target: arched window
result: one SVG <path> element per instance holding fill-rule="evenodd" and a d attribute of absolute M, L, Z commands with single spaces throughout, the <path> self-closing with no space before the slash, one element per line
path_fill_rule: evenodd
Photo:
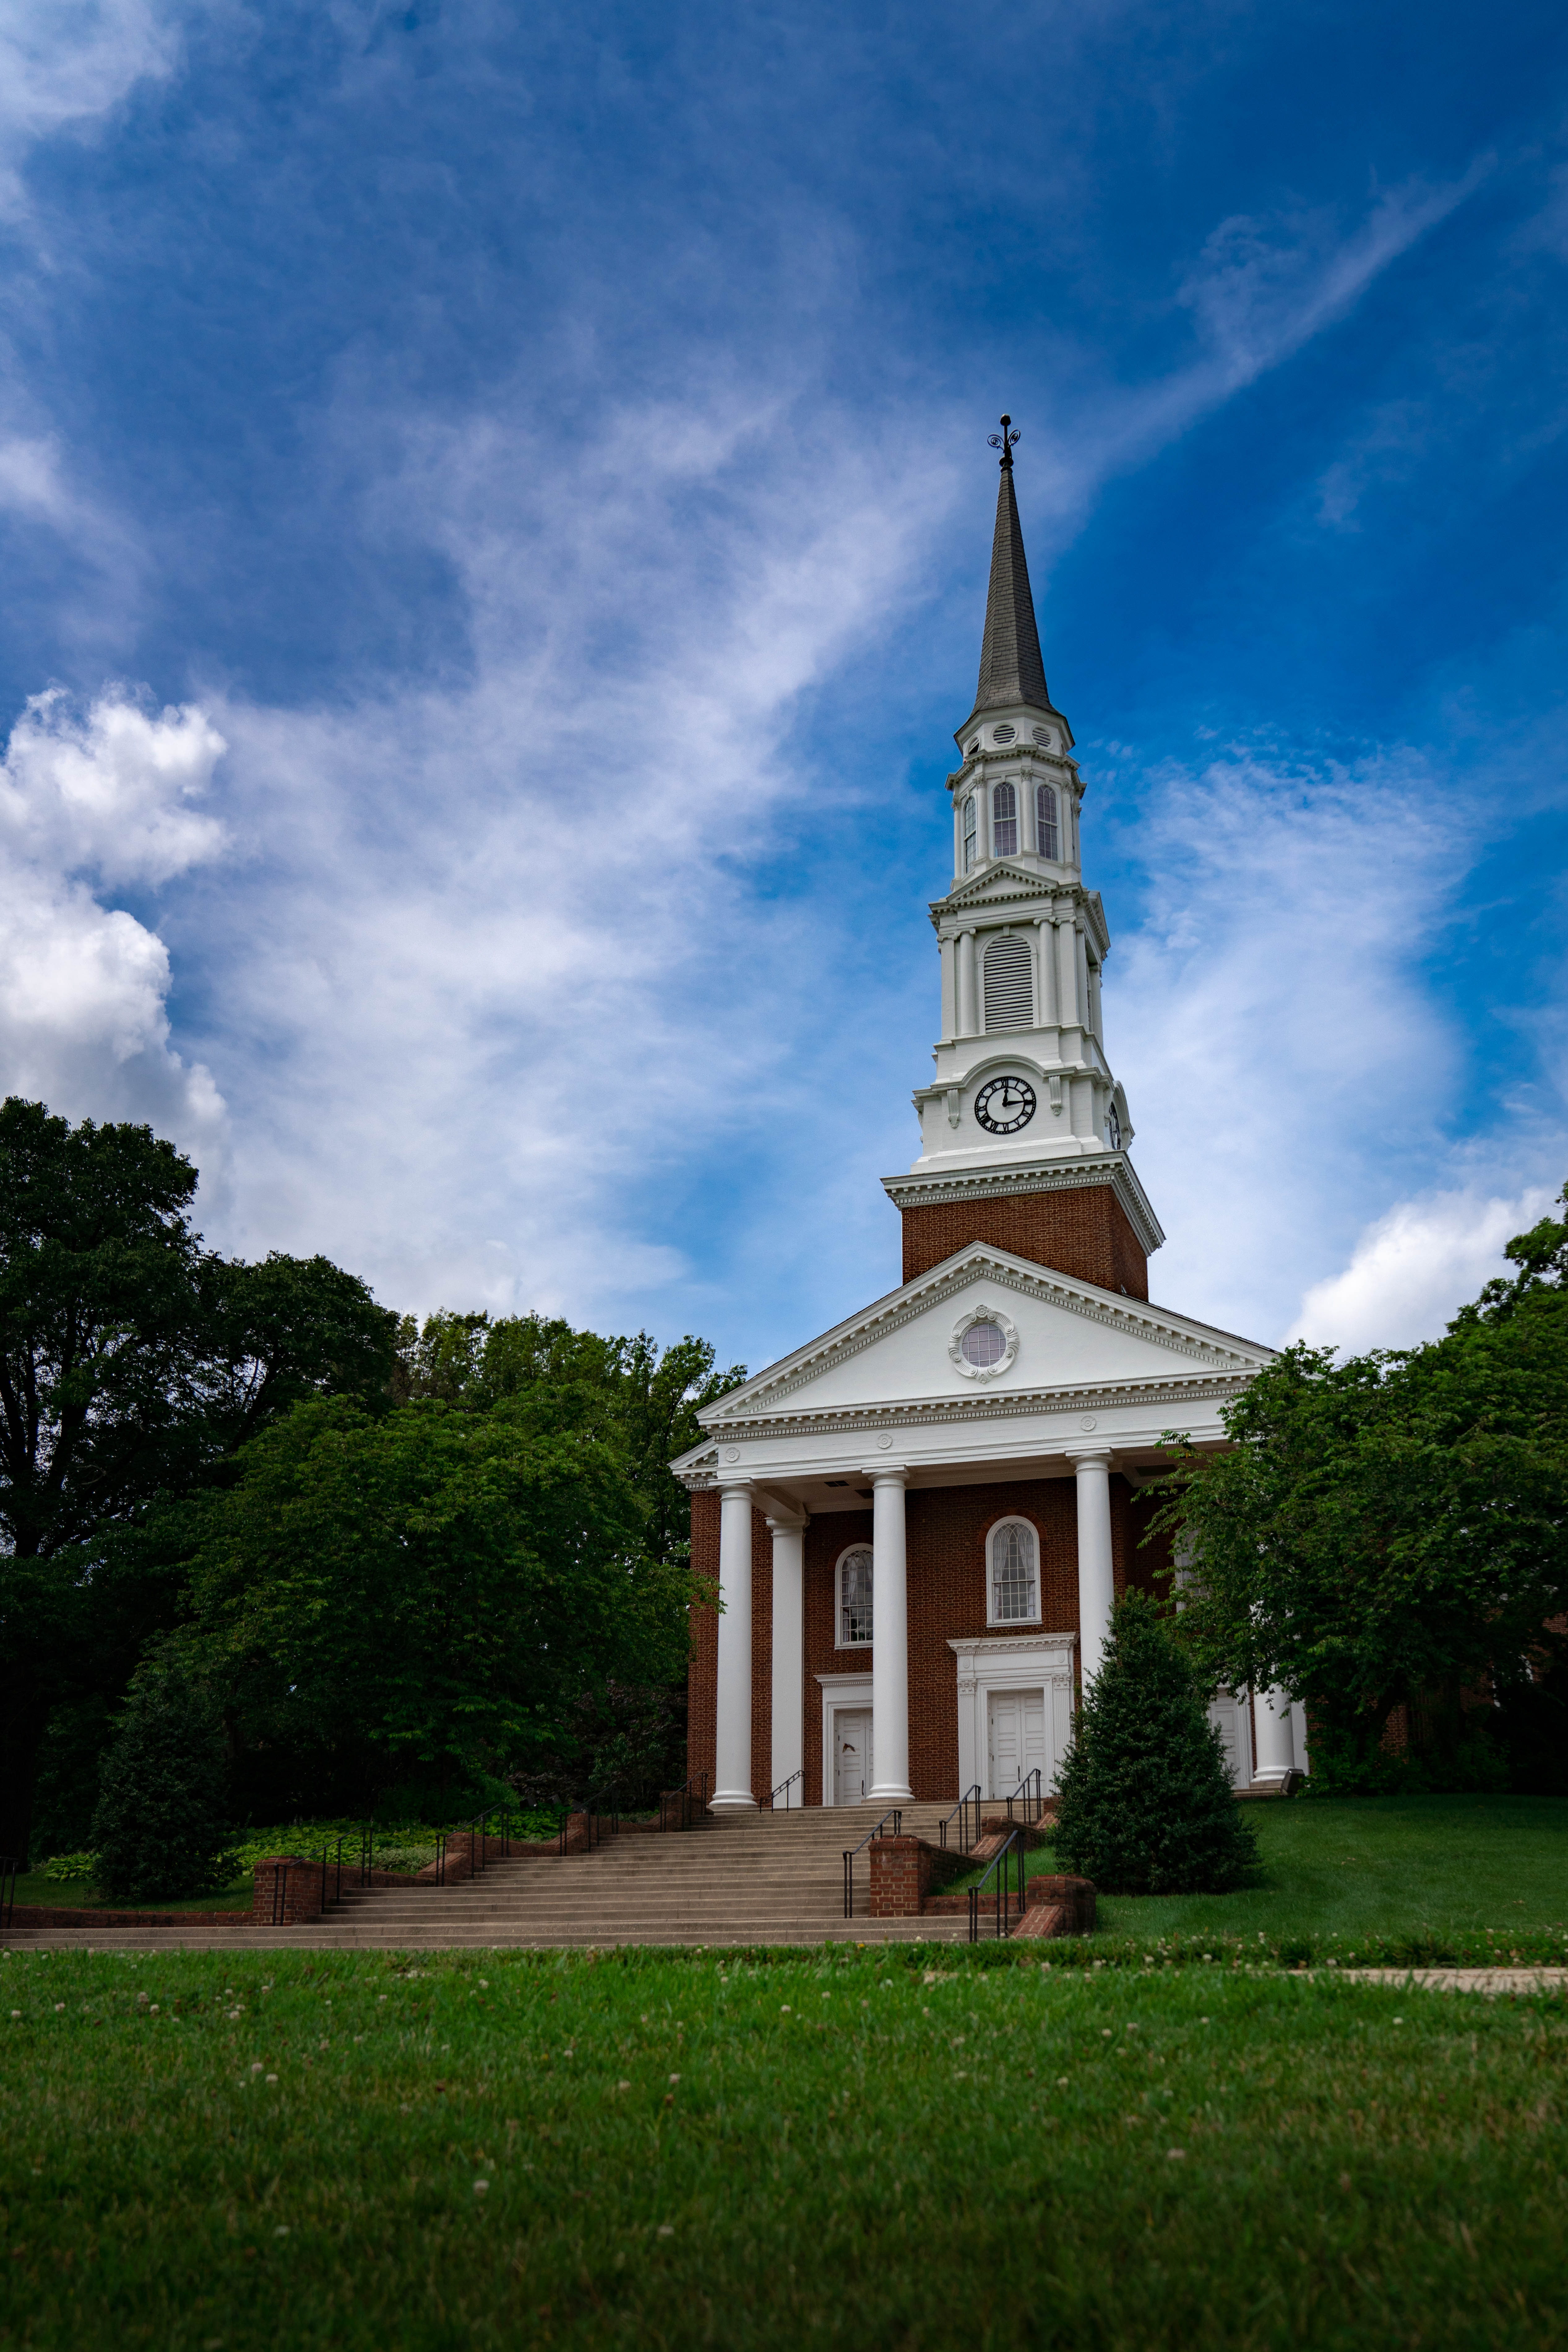
<path fill-rule="evenodd" d="M 1039 1617 L 1036 1530 L 1025 1520 L 1012 1519 L 1000 1523 L 989 1535 L 988 1622 L 994 1624 L 1037 1622 Z"/>
<path fill-rule="evenodd" d="M 992 813 L 993 820 L 992 844 L 994 856 L 1016 855 L 1018 847 L 1016 794 L 1014 783 L 1004 782 L 994 786 Z"/>
<path fill-rule="evenodd" d="M 839 1560 L 837 1645 L 842 1647 L 871 1644 L 873 1634 L 873 1554 L 869 1547 L 857 1546 L 847 1550 Z"/>
<path fill-rule="evenodd" d="M 1038 853 L 1042 857 L 1056 861 L 1059 858 L 1058 807 L 1056 793 L 1051 784 L 1041 782 L 1037 787 L 1037 817 Z"/>
<path fill-rule="evenodd" d="M 1016 933 L 996 934 L 986 946 L 984 961 L 984 1028 L 987 1033 L 1024 1030 L 1033 1026 L 1033 986 L 1030 950 L 1025 939 Z"/>
<path fill-rule="evenodd" d="M 973 867 L 975 860 L 977 812 L 976 796 L 971 793 L 964 802 L 963 813 L 963 871 L 967 874 Z"/>

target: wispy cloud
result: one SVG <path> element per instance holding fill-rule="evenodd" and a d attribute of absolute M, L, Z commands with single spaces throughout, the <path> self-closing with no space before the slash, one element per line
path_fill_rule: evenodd
<path fill-rule="evenodd" d="M 1438 1336 L 1447 1319 L 1494 1275 L 1510 1271 L 1502 1254 L 1507 1242 L 1546 1214 L 1554 1194 L 1544 1184 L 1505 1198 L 1469 1189 L 1400 1202 L 1362 1233 L 1344 1270 L 1310 1286 L 1288 1336 L 1350 1352 L 1414 1344 Z"/>
<path fill-rule="evenodd" d="M 178 54 L 178 39 L 166 10 L 143 0 L 69 0 L 42 9 L 26 0 L 7 0 L 0 8 L 0 218 L 19 219 L 29 211 L 21 166 L 33 144 L 60 131 L 86 134 L 144 78 L 168 75 Z"/>

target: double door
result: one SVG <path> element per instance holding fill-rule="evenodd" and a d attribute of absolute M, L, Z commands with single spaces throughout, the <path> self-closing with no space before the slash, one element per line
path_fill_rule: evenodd
<path fill-rule="evenodd" d="M 872 1729 L 872 1710 L 840 1708 L 834 1711 L 834 1803 L 841 1805 L 858 1804 L 866 1801 L 874 1784 Z"/>
<path fill-rule="evenodd" d="M 1052 1776 L 1048 1764 L 1046 1732 L 1045 1691 L 1043 1687 L 1013 1691 L 992 1691 L 988 1697 L 989 1798 L 1001 1800 L 1016 1792 L 1025 1773 L 1040 1770 L 1042 1792 L 1048 1792 Z"/>

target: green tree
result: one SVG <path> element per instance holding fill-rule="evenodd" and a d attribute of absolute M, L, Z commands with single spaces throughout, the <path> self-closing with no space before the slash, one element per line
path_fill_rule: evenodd
<path fill-rule="evenodd" d="M 647 1331 L 631 1338 L 605 1338 L 539 1315 L 498 1318 L 443 1310 L 427 1318 L 422 1328 L 407 1318 L 400 1327 L 396 1393 L 403 1399 L 437 1398 L 479 1412 L 507 1400 L 537 1429 L 597 1433 L 619 1447 L 648 1511 L 647 1546 L 660 1559 L 684 1559 L 689 1549 L 689 1496 L 669 1472 L 668 1462 L 700 1440 L 698 1412 L 747 1378 L 743 1366 L 716 1371 L 714 1348 L 690 1334 L 663 1351 Z"/>
<path fill-rule="evenodd" d="M 1133 1589 L 1116 1605 L 1101 1665 L 1077 1717 L 1074 1738 L 1058 1779 L 1058 1804 L 1053 1842 L 1058 1858 L 1107 1893 L 1157 1894 L 1228 1891 L 1243 1883 L 1257 1863 L 1255 1837 L 1232 1793 L 1220 1732 L 1206 1717 L 1206 1696 L 1188 1655 L 1175 1644 L 1155 1602 Z"/>
<path fill-rule="evenodd" d="M 102 1759 L 100 1798 L 91 1827 L 99 1885 L 112 1900 L 142 1904 L 204 1894 L 219 1883 L 219 1859 L 228 1832 L 226 1750 L 219 1712 L 210 1696 L 165 1657 L 146 1662 L 133 1682 L 113 1742 Z"/>
<path fill-rule="evenodd" d="M 231 1486 L 202 1496 L 185 1515 L 192 1531 L 190 1655 L 228 1691 L 237 1739 L 335 1754 L 342 1769 L 362 1769 L 372 1785 L 421 1775 L 458 1802 L 555 1746 L 584 1689 L 666 1679 L 689 1587 L 686 1565 L 651 1558 L 645 1542 L 648 1513 L 621 1450 L 593 1431 L 542 1429 L 510 1399 L 482 1412 L 429 1397 L 376 1415 L 341 1399 L 302 1404 L 244 1449 Z"/>
<path fill-rule="evenodd" d="M 149 1633 L 173 1621 L 178 1598 L 164 1564 L 145 1548 L 119 1540 L 142 1523 L 155 1498 L 188 1491 L 296 1398 L 334 1388 L 370 1396 L 388 1381 L 396 1323 L 357 1280 L 324 1261 L 270 1257 L 261 1265 L 235 1265 L 205 1251 L 189 1219 L 198 1171 L 145 1126 L 69 1123 L 15 1097 L 0 1106 L 0 1664 L 7 1697 L 0 1715 L 0 1852 L 26 1855 L 38 1750 L 53 1708 L 92 1694 L 117 1699 Z"/>
<path fill-rule="evenodd" d="M 1231 1448 L 1206 1455 L 1184 1448 L 1157 1524 L 1175 1530 L 1187 1560 L 1180 1631 L 1214 1681 L 1280 1687 L 1306 1702 L 1313 1725 L 1313 1768 L 1346 1786 L 1376 1786 L 1388 1717 L 1403 1703 L 1434 1721 L 1438 1780 L 1473 1772 L 1463 1697 L 1487 1686 L 1504 1694 L 1561 1654 L 1568 1571 L 1568 1222 L 1550 1218 L 1507 1246 L 1519 1274 L 1495 1281 L 1430 1345 L 1336 1360 L 1331 1350 L 1293 1346 L 1259 1374 L 1224 1413 Z"/>

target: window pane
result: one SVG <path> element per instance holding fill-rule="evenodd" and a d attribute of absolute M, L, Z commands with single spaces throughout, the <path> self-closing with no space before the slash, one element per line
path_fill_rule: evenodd
<path fill-rule="evenodd" d="M 1054 860 L 1058 859 L 1058 810 L 1055 792 L 1049 785 L 1040 784 L 1037 789 L 1037 812 L 1038 852 L 1041 856 Z"/>
<path fill-rule="evenodd" d="M 967 1362 L 977 1368 L 987 1368 L 1000 1361 L 1005 1350 L 1005 1336 L 1000 1327 L 994 1322 L 984 1321 L 973 1325 L 964 1333 L 960 1344 L 961 1351 Z"/>
<path fill-rule="evenodd" d="M 1033 1621 L 1037 1617 L 1034 1534 L 1028 1528 L 1013 1525 L 998 1530 L 993 1540 L 993 1622 Z"/>
<path fill-rule="evenodd" d="M 872 1642 L 873 1608 L 872 1603 L 873 1554 L 867 1549 L 850 1553 L 841 1565 L 840 1637 L 841 1643 L 863 1643 Z"/>
<path fill-rule="evenodd" d="M 993 793 L 993 854 L 998 856 L 1016 854 L 1018 846 L 1016 790 L 1011 782 L 996 784 Z"/>
<path fill-rule="evenodd" d="M 974 862 L 977 815 L 975 799 L 972 793 L 964 803 L 963 823 L 963 870 L 968 873 Z"/>

